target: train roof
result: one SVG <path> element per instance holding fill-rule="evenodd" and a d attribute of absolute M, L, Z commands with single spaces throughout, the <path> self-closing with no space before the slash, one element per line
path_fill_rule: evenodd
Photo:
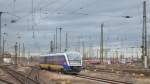
<path fill-rule="evenodd" d="M 65 55 L 65 53 L 55 53 L 51 54 L 41 55 L 39 56 L 50 56 L 61 55 Z"/>
<path fill-rule="evenodd" d="M 39 55 L 42 56 L 50 56 L 61 55 L 70 54 L 68 53 L 80 54 L 79 52 L 73 52 L 75 51 L 71 52 L 65 52 L 59 53 L 55 53 L 44 55 Z"/>

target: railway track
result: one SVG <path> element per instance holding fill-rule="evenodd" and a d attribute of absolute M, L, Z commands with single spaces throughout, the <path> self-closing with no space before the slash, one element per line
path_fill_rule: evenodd
<path fill-rule="evenodd" d="M 5 84 L 14 84 L 10 82 L 2 79 L 0 79 L 0 83 L 1 82 Z"/>
<path fill-rule="evenodd" d="M 30 77 L 27 76 L 29 75 L 21 73 L 11 69 L 7 67 L 1 66 L 0 68 L 7 72 L 7 73 L 13 77 L 21 84 L 41 84 L 39 82 Z"/>
<path fill-rule="evenodd" d="M 83 78 L 90 80 L 99 81 L 99 82 L 103 82 L 111 84 L 134 84 L 130 82 L 127 82 L 119 81 L 108 79 L 96 77 L 93 77 L 79 74 L 77 75 L 76 76 L 76 77 Z"/>
<path fill-rule="evenodd" d="M 127 72 L 123 72 L 118 70 L 119 71 L 115 71 L 105 70 L 101 70 L 95 69 L 97 70 L 88 70 L 90 71 L 98 73 L 108 73 L 112 75 L 121 76 L 124 74 L 129 74 Z"/>

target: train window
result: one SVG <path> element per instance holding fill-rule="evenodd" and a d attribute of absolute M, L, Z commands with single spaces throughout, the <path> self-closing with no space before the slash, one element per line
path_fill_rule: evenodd
<path fill-rule="evenodd" d="M 41 64 L 45 64 L 46 62 L 45 56 L 41 57 L 40 57 L 39 61 Z"/>
<path fill-rule="evenodd" d="M 71 53 L 67 54 L 67 55 L 69 63 L 81 63 L 81 58 L 80 54 Z"/>
<path fill-rule="evenodd" d="M 53 64 L 64 64 L 65 61 L 66 63 L 65 56 L 63 55 L 56 55 L 54 56 L 49 56 L 47 62 Z"/>
<path fill-rule="evenodd" d="M 44 62 L 47 63 L 47 57 L 45 55 L 44 59 Z"/>

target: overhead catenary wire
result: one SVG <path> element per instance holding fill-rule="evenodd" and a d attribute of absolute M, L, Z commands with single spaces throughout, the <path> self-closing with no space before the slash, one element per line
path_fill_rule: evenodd
<path fill-rule="evenodd" d="M 80 7 L 75 10 L 71 11 L 69 14 L 74 14 L 80 10 L 83 10 L 84 9 L 88 6 L 95 5 L 92 3 L 94 3 L 98 0 L 93 1 L 91 4 L 91 2 L 82 6 L 83 7 Z M 78 13 L 81 14 L 83 13 Z"/>
<path fill-rule="evenodd" d="M 26 18 L 31 16 L 32 17 L 32 10 L 27 14 L 26 15 L 20 16 L 16 14 L 14 12 L 11 13 L 11 12 L 4 12 L 8 14 L 16 17 L 19 17 L 15 20 L 15 23 L 20 20 L 26 19 Z M 51 5 L 53 3 L 51 2 L 43 6 L 43 7 L 40 7 L 39 9 L 38 8 L 36 9 L 36 8 L 34 8 L 34 11 L 36 13 L 48 6 L 47 5 Z M 15 0 L 15 2 L 13 2 L 13 5 L 14 5 L 15 2 L 17 1 Z M 12 8 L 15 8 L 15 6 L 13 6 Z M 58 2 L 55 0 L 55 2 Z M 53 2 L 54 3 L 54 2 Z M 14 10 L 14 9 L 13 9 Z M 36 11 L 36 12 L 35 11 Z"/>
<path fill-rule="evenodd" d="M 34 29 L 35 31 L 34 26 L 34 1 L 32 0 L 31 4 L 32 6 L 32 25 L 33 35 L 32 37 L 34 40 L 35 36 Z"/>
<path fill-rule="evenodd" d="M 85 13 L 77 13 L 78 11 L 83 9 L 87 7 L 87 6 L 94 5 L 92 4 L 98 0 L 96 0 L 91 3 L 86 4 L 81 7 L 78 8 L 70 12 L 67 13 L 70 15 L 74 15 L 72 14 L 81 15 L 89 15 Z M 62 5 L 58 8 L 52 11 L 49 11 L 49 13 L 53 13 L 52 12 L 57 14 L 61 14 L 63 13 L 57 11 L 61 11 L 59 10 L 63 9 L 67 6 L 68 6 L 70 2 L 71 5 L 72 0 L 69 0 L 69 1 Z M 45 19 L 47 17 L 46 15 Z"/>
<path fill-rule="evenodd" d="M 53 4 L 57 2 L 59 0 L 55 0 L 52 2 L 50 2 L 41 7 L 37 8 L 34 8 L 34 13 L 41 12 L 43 10 L 45 9 L 43 8 L 47 8 L 46 7 Z M 21 16 L 19 17 L 21 17 L 20 20 L 26 18 L 33 15 L 32 14 L 33 11 L 31 10 L 27 15 Z"/>
<path fill-rule="evenodd" d="M 38 8 L 34 10 L 39 11 L 45 8 L 46 8 L 51 5 L 57 2 L 58 2 L 58 0 L 54 0 L 50 2 L 48 2 L 44 5 L 41 7 L 40 6 L 38 10 Z M 38 5 L 39 6 L 41 3 L 38 4 Z M 42 0 L 42 1 L 43 1 L 44 0 Z"/>
<path fill-rule="evenodd" d="M 54 1 L 47 4 L 41 7 L 36 9 L 36 8 L 34 8 L 34 13 L 40 12 L 45 9 L 44 8 L 46 8 L 48 5 L 52 4 L 58 1 Z M 31 18 L 33 14 L 33 10 L 26 15 L 23 16 L 19 16 L 12 13 L 11 13 L 11 15 L 17 16 L 18 18 L 16 21 L 19 21 L 19 20 L 29 17 L 31 15 Z M 60 7 L 52 11 L 52 12 L 58 12 L 59 10 L 65 8 L 68 4 L 72 2 L 72 0 L 68 0 L 69 1 L 62 5 Z M 81 10 L 81 7 L 78 9 L 74 11 L 72 11 L 74 13 L 77 12 L 78 10 Z M 92 4 L 92 3 L 90 3 L 84 6 L 84 7 L 89 6 L 89 4 Z M 83 13 L 83 15 L 87 15 Z M 79 13 L 79 14 L 82 14 L 82 13 Z M 93 3 L 94 3 L 94 2 Z M 33 5 L 33 4 L 32 5 Z M 10 14 L 10 13 L 9 13 Z M 70 13 L 71 14 L 71 13 Z"/>
<path fill-rule="evenodd" d="M 56 11 L 59 11 L 60 9 L 65 8 L 67 4 L 68 5 L 68 3 L 70 3 L 72 0 L 69 0 L 68 2 L 51 12 L 56 12 Z M 78 8 L 78 9 L 71 12 L 70 14 L 74 14 L 76 12 L 80 10 L 83 10 L 85 7 L 89 6 L 91 4 L 92 5 L 92 3 L 87 4 L 85 6 Z M 44 10 L 44 8 L 46 8 L 47 7 L 47 5 L 54 3 L 55 1 L 49 3 L 41 7 L 39 9 L 38 8 L 37 9 L 35 9 L 37 13 L 38 11 L 41 11 Z M 79 14 L 88 15 L 89 14 L 79 13 Z M 26 16 L 22 16 L 22 19 L 23 17 L 26 17 Z M 30 16 L 30 13 L 29 13 L 29 16 Z M 95 2 L 94 0 L 93 3 Z M 96 0 L 96 1 L 98 1 Z M 28 15 L 27 16 L 28 16 Z M 21 18 L 20 19 L 21 19 Z"/>
<path fill-rule="evenodd" d="M 38 41 L 36 41 L 35 36 L 35 11 L 36 13 L 34 6 L 34 0 L 32 0 L 31 3 L 31 10 L 32 14 L 31 19 L 31 24 L 32 34 L 32 38 L 34 47 L 38 49 L 39 54 L 41 51 Z M 39 33 L 38 34 L 39 36 Z"/>
<path fill-rule="evenodd" d="M 58 11 L 66 7 L 64 4 L 63 8 L 59 7 L 61 9 L 56 9 L 56 11 Z M 83 8 L 80 9 L 79 7 L 79 10 L 83 10 L 85 7 L 82 9 Z M 75 12 L 73 13 L 75 14 L 77 12 L 79 12 L 77 11 Z"/>
<path fill-rule="evenodd" d="M 69 5 L 70 3 L 71 5 L 72 0 L 68 0 L 67 2 L 61 5 L 57 8 L 55 9 L 54 7 L 54 10 L 47 10 L 48 13 L 52 13 L 55 14 L 53 13 L 59 14 L 63 14 L 57 11 L 61 11 L 59 10 L 63 9 Z M 45 17 L 43 18 L 45 18 L 49 17 L 47 16 Z"/>
<path fill-rule="evenodd" d="M 13 11 L 15 14 L 15 8 L 16 0 L 13 0 Z"/>

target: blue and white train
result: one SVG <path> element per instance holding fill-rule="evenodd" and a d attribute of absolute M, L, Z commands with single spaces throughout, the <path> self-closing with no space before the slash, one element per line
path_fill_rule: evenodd
<path fill-rule="evenodd" d="M 46 69 L 60 71 L 66 73 L 79 73 L 81 71 L 82 67 L 82 55 L 81 57 L 80 53 L 76 52 L 66 52 L 64 53 L 49 54 L 47 55 L 41 55 L 39 59 L 39 65 L 41 69 Z"/>

